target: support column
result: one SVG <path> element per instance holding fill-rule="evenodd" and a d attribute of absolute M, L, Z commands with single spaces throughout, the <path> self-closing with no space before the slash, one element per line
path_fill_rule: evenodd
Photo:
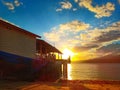
<path fill-rule="evenodd" d="M 3 77 L 3 72 L 1 70 L 0 74 L 0 78 L 2 81 Z"/>
<path fill-rule="evenodd" d="M 58 54 L 58 60 L 59 58 L 59 52 Z"/>
<path fill-rule="evenodd" d="M 66 79 L 68 78 L 67 75 L 68 77 L 67 73 L 68 75 L 67 63 L 68 62 L 64 62 L 63 65 L 63 78 Z"/>

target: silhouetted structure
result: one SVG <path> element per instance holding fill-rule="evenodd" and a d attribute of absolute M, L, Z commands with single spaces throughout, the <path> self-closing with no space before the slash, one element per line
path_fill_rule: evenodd
<path fill-rule="evenodd" d="M 42 37 L 37 35 L 20 28 L 14 25 L 0 19 L 0 78 L 2 79 L 11 78 L 25 80 L 33 80 L 37 78 L 43 78 L 43 76 L 49 75 L 48 79 L 52 77 L 54 77 L 54 78 L 59 76 L 60 78 L 61 72 L 61 67 L 62 63 L 55 62 L 58 60 L 56 59 L 62 60 L 62 53 L 56 48 L 51 45 L 45 41 L 40 39 Z"/>

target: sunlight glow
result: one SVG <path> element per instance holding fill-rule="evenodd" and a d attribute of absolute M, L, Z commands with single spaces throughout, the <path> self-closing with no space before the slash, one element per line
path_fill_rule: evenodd
<path fill-rule="evenodd" d="M 69 64 L 67 65 L 68 69 L 68 80 L 72 80 L 71 73 L 71 68 L 72 68 L 71 64 Z"/>
<path fill-rule="evenodd" d="M 70 55 L 71 58 L 74 54 L 73 52 L 66 48 L 66 49 L 63 50 L 63 53 L 62 58 L 64 59 L 68 59 Z"/>

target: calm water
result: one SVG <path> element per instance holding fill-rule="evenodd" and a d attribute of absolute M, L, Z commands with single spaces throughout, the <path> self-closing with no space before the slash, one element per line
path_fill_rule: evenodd
<path fill-rule="evenodd" d="M 101 64 L 103 63 L 97 64 L 93 64 L 89 63 L 91 64 L 85 63 L 71 63 L 73 64 L 69 64 L 68 67 L 68 79 L 71 80 L 120 80 L 120 64 L 113 64 L 107 63 Z"/>

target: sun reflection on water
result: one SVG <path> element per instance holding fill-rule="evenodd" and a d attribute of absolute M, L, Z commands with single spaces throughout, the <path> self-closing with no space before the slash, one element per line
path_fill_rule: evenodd
<path fill-rule="evenodd" d="M 67 68 L 68 66 L 68 80 L 72 80 L 71 74 L 71 70 L 72 68 L 71 64 L 68 64 Z"/>

